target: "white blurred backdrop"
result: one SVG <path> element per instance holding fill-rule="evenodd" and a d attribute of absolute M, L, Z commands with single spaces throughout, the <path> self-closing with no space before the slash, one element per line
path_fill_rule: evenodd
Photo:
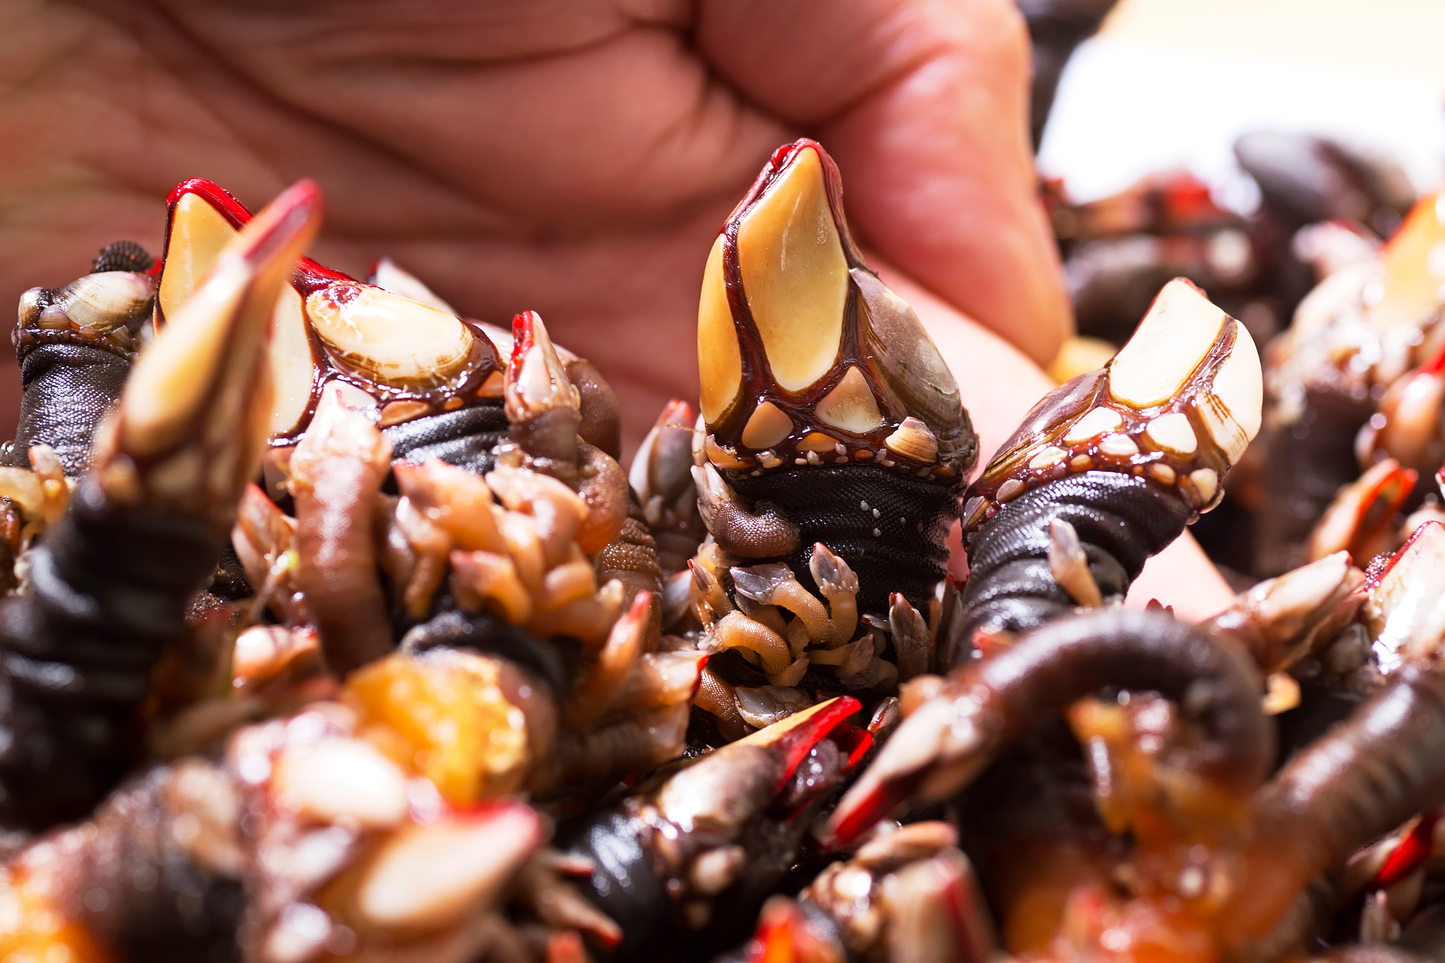
<path fill-rule="evenodd" d="M 1389 152 L 1401 162 L 1419 190 L 1440 186 L 1445 177 L 1445 0 L 1122 0 L 1097 36 L 1080 47 L 1063 75 L 1037 159 L 1041 175 L 1063 178 L 1070 198 L 1083 202 L 1116 192 L 1148 173 L 1174 167 L 1189 169 L 1212 185 L 1218 202 L 1245 213 L 1257 202 L 1257 190 L 1236 166 L 1230 148 L 1237 135 L 1258 129 L 1326 134 Z"/>

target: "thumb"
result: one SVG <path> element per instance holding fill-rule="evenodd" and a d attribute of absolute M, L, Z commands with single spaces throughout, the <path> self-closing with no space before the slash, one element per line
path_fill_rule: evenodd
<path fill-rule="evenodd" d="M 1024 22 L 1010 0 L 973 0 L 965 5 L 941 0 L 803 0 L 785 5 L 756 0 L 705 0 L 698 16 L 697 44 L 702 56 L 744 96 L 789 124 L 817 137 L 843 168 L 849 222 L 863 241 L 953 306 L 1005 338 L 1040 365 L 1050 361 L 1073 326 L 1057 256 L 1036 191 L 1027 126 L 1029 50 Z"/>

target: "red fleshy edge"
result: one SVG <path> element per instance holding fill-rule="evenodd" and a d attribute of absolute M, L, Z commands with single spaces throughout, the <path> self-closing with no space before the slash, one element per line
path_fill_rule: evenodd
<path fill-rule="evenodd" d="M 1373 885 L 1379 888 L 1385 888 L 1409 875 L 1429 858 L 1433 849 L 1433 836 L 1436 825 L 1440 819 L 1440 812 L 1429 812 L 1422 815 L 1417 823 L 1400 843 L 1390 854 L 1374 878 Z"/>
<path fill-rule="evenodd" d="M 172 222 L 176 205 L 186 194 L 194 194 L 204 199 L 234 227 L 239 229 L 253 218 L 252 212 L 227 190 L 205 178 L 189 178 L 176 186 L 167 197 L 167 222 L 161 258 L 158 262 L 157 277 L 163 268 L 165 251 L 168 251 Z M 356 280 L 348 275 L 305 257 L 300 257 L 292 284 L 304 295 L 323 287 L 336 280 Z"/>

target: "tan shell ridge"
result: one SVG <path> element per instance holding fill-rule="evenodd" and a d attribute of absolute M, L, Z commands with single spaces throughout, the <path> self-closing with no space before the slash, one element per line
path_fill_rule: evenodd
<path fill-rule="evenodd" d="M 789 163 L 804 149 L 815 148 L 822 166 L 829 207 L 837 227 L 845 258 L 851 267 L 866 268 L 848 229 L 843 212 L 841 177 L 831 156 L 814 140 L 803 138 L 776 150 L 747 193 L 735 208 L 724 227 L 724 287 L 737 333 L 741 357 L 743 390 L 739 400 L 716 427 L 723 434 L 734 436 L 742 432 L 742 418 L 764 401 L 784 391 L 776 385 L 771 366 L 764 352 L 762 339 L 748 303 L 741 275 L 741 263 L 738 253 L 738 236 L 744 216 L 785 171 Z M 859 346 L 857 320 L 859 296 L 855 286 L 850 283 L 846 302 L 840 358 L 855 357 Z M 833 369 L 820 381 L 817 393 L 820 397 L 842 380 L 844 365 L 835 361 Z"/>
<path fill-rule="evenodd" d="M 839 348 L 830 369 L 801 391 L 790 391 L 777 383 L 746 295 L 738 244 L 744 217 L 782 175 L 802 150 L 815 150 L 822 169 L 827 199 L 848 268 L 877 276 L 866 264 L 848 228 L 842 200 L 842 181 L 836 163 L 821 145 L 807 137 L 778 149 L 730 216 L 722 231 L 723 284 L 740 354 L 741 387 L 735 399 L 718 420 L 708 426 L 718 439 L 734 443 L 741 437 L 748 419 L 758 407 L 768 402 L 781 402 L 798 421 L 819 425 L 813 409 L 853 371 L 862 376 L 883 418 L 884 428 L 853 437 L 857 443 L 875 446 L 910 414 L 865 361 L 862 296 L 855 281 L 848 280 Z M 850 433 L 834 425 L 820 427 L 828 434 L 849 437 Z M 963 413 L 963 430 L 972 433 L 966 409 Z M 793 433 L 798 439 L 810 433 L 801 429 Z"/>

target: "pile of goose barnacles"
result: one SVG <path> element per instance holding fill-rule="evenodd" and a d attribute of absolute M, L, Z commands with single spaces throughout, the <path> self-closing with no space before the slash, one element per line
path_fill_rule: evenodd
<path fill-rule="evenodd" d="M 803 139 L 775 153 L 721 230 L 705 265 L 698 320 L 701 398 L 670 403 L 624 473 L 617 399 L 594 366 L 553 343 L 541 316 L 526 311 L 506 330 L 463 317 L 389 260 L 360 281 L 301 256 L 321 220 L 316 186 L 296 184 L 255 215 L 210 181 L 185 181 L 171 194 L 162 256 L 117 241 L 71 285 L 25 292 L 14 337 L 26 385 L 17 437 L 0 454 L 0 809 L 9 853 L 0 872 L 0 958 L 80 963 L 120 960 L 381 961 L 720 959 L 814 963 L 944 960 L 1419 960 L 1445 953 L 1445 908 L 1436 830 L 1445 796 L 1445 514 L 1411 490 L 1445 461 L 1445 314 L 1432 254 L 1445 239 L 1444 207 L 1425 199 L 1381 250 L 1322 283 L 1262 362 L 1250 333 L 1186 280 L 1168 282 L 1120 352 L 1044 397 L 970 485 L 978 446 L 958 384 L 912 309 L 866 265 L 847 227 L 840 173 L 820 144 Z M 1201 624 L 1120 604 L 1147 559 L 1218 505 L 1259 516 L 1277 568 Z M 961 524 L 970 563 L 966 582 L 947 575 L 950 525 Z M 1307 525 L 1276 506 L 1298 494 Z"/>

